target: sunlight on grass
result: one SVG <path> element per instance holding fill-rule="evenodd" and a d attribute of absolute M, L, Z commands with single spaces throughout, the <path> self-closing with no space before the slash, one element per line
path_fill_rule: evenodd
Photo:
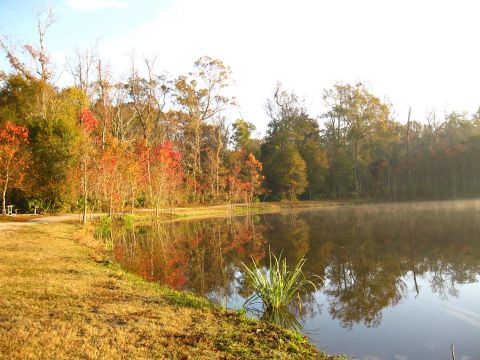
<path fill-rule="evenodd" d="M 84 238 L 88 235 L 87 244 L 91 243 L 93 235 L 81 225 L 50 224 L 46 226 L 35 226 L 0 232 L 0 281 L 2 288 L 0 299 L 0 359 L 64 359 L 68 358 L 109 359 L 220 359 L 332 359 L 327 355 L 321 353 L 305 338 L 264 322 L 247 319 L 240 314 L 222 309 L 205 299 L 194 295 L 165 288 L 155 282 L 147 282 L 139 276 L 123 271 L 119 265 L 104 258 L 106 253 L 85 245 Z M 104 243 L 98 239 L 100 250 Z"/>

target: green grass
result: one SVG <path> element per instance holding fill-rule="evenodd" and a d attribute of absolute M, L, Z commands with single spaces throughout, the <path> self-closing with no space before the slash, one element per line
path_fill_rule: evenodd
<path fill-rule="evenodd" d="M 312 287 L 316 290 L 315 284 L 306 277 L 302 269 L 307 259 L 300 259 L 291 269 L 287 265 L 286 259 L 281 257 L 281 253 L 277 258 L 269 249 L 269 263 L 267 269 L 253 261 L 251 266 L 244 264 L 246 280 L 249 285 L 254 288 L 254 294 L 246 300 L 245 305 L 252 303 L 260 299 L 263 302 L 266 312 L 277 311 L 290 305 L 295 299 L 299 299 L 300 293 L 308 286 Z"/>

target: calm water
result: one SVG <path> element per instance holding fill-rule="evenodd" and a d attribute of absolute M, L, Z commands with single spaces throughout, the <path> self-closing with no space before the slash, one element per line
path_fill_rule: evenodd
<path fill-rule="evenodd" d="M 457 359 L 480 359 L 480 202 L 467 201 L 368 206 L 348 206 L 311 211 L 180 222 L 166 225 L 158 224 L 114 231 L 116 258 L 124 267 L 149 279 L 161 282 L 175 288 L 191 290 L 231 308 L 241 308 L 245 298 L 252 294 L 244 282 L 240 264 L 253 258 L 264 263 L 269 245 L 275 253 L 283 252 L 290 264 L 305 256 L 308 260 L 305 268 L 308 273 L 320 275 L 325 282 L 316 281 L 319 289 L 302 294 L 302 309 L 292 308 L 292 313 L 303 326 L 303 331 L 321 349 L 331 353 L 341 353 L 357 359 L 450 359 L 450 343 L 455 343 Z"/>

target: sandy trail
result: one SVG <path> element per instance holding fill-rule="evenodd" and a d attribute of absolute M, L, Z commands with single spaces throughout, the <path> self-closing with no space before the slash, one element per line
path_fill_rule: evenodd
<path fill-rule="evenodd" d="M 31 217 L 27 218 L 23 221 L 16 221 L 0 222 L 0 231 L 16 229 L 20 227 L 32 226 L 35 225 L 42 224 L 63 223 L 80 222 L 81 216 L 80 214 L 63 214 L 61 215 L 51 215 L 39 216 L 31 215 Z M 95 214 L 91 217 L 96 217 L 100 214 Z"/>

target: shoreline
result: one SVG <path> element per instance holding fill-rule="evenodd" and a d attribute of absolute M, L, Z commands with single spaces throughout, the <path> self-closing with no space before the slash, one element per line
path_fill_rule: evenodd
<path fill-rule="evenodd" d="M 38 220 L 45 221 L 45 217 L 35 217 L 36 222 L 30 221 L 19 222 L 0 234 L 0 267 L 4 270 L 0 280 L 5 286 L 5 297 L 0 296 L 0 318 L 7 316 L 7 312 L 12 314 L 8 322 L 0 322 L 0 352 L 20 358 L 28 357 L 29 351 L 36 354 L 37 346 L 28 346 L 35 341 L 42 343 L 58 336 L 58 332 L 50 330 L 58 326 L 71 332 L 77 330 L 55 317 L 50 325 L 49 309 L 56 306 L 63 309 L 58 313 L 70 313 L 72 309 L 63 306 L 71 302 L 71 298 L 78 297 L 78 290 L 98 282 L 106 284 L 108 296 L 101 297 L 92 308 L 89 295 L 96 292 L 88 291 L 82 295 L 83 301 L 77 302 L 74 307 L 81 307 L 82 311 L 72 310 L 76 314 L 73 324 L 85 330 L 85 319 L 97 323 L 101 333 L 112 327 L 95 318 L 97 313 L 102 314 L 108 307 L 109 317 L 115 319 L 121 335 L 114 331 L 114 336 L 106 335 L 105 341 L 117 341 L 117 335 L 125 338 L 130 322 L 141 324 L 143 336 L 147 336 L 154 349 L 139 348 L 151 355 L 170 358 L 170 354 L 198 358 L 258 358 L 343 359 L 322 353 L 303 335 L 260 321 L 245 318 L 240 311 L 226 310 L 206 299 L 187 292 L 172 290 L 121 269 L 117 263 L 105 260 L 105 254 L 97 248 L 96 240 L 91 237 L 91 229 L 80 224 L 66 224 L 61 221 L 50 222 L 45 226 L 24 226 L 39 224 Z M 158 331 L 153 331 L 160 321 L 165 328 L 172 316 L 190 324 L 174 337 L 188 340 L 191 336 L 202 337 L 201 344 L 193 346 L 180 342 L 159 347 Z M 39 358 L 49 358 L 55 354 L 61 358 L 72 352 L 81 357 L 80 351 L 91 351 L 94 333 L 86 336 L 74 336 L 76 345 L 79 341 L 85 346 L 75 351 L 68 346 L 59 348 L 56 340 L 39 353 Z M 10 320 L 14 322 L 20 321 L 36 328 L 29 340 L 19 348 L 10 346 L 20 334 L 8 328 Z M 23 275 L 39 269 L 32 269 L 32 261 L 20 258 L 9 266 L 10 251 L 13 246 L 27 258 L 47 257 L 41 263 L 43 270 L 35 272 L 33 278 Z M 131 356 L 140 349 L 132 347 L 130 342 L 128 351 L 112 350 L 111 357 Z M 204 318 L 202 331 L 193 331 L 191 321 L 199 317 Z M 64 274 L 72 281 L 83 284 L 66 290 L 69 284 L 59 278 Z M 177 220 L 199 219 L 191 212 Z M 25 290 L 15 284 L 34 282 Z M 45 308 L 43 293 L 48 293 L 49 306 Z M 131 297 L 144 299 L 140 303 L 126 300 Z M 47 280 L 47 284 L 36 286 L 39 278 Z M 40 329 L 33 324 L 40 320 L 44 325 Z M 29 315 L 31 307 L 37 308 L 34 316 Z M 83 274 L 82 279 L 76 278 L 75 274 Z M 207 338 L 200 336 L 204 332 L 209 333 Z M 144 316 L 136 316 L 141 311 L 146 312 Z M 57 269 L 50 275 L 51 266 Z M 62 261 L 67 257 L 76 261 Z M 66 220 L 57 216 L 54 220 Z M 93 316 L 89 308 L 95 309 Z M 129 329 L 135 334 L 137 329 Z M 157 304 L 153 307 L 144 304 Z M 209 217 L 219 216 L 211 213 Z M 25 302 L 29 305 L 24 309 Z M 7 274 L 13 273 L 13 278 Z"/>
<path fill-rule="evenodd" d="M 297 211 L 303 211 L 351 205 L 365 205 L 380 206 L 414 204 L 416 205 L 447 204 L 451 202 L 476 202 L 480 201 L 478 198 L 469 199 L 448 199 L 399 201 L 395 202 L 379 202 L 361 201 L 353 199 L 333 200 L 299 200 L 292 202 L 265 202 L 255 203 L 248 205 L 244 203 L 236 204 L 206 205 L 194 205 L 181 207 L 161 208 L 158 216 L 155 215 L 155 209 L 145 208 L 135 208 L 133 214 L 129 211 L 125 211 L 121 213 L 115 213 L 113 217 L 133 216 L 139 219 L 151 220 L 160 220 L 166 222 L 173 222 L 187 220 L 197 220 L 220 217 L 250 215 Z M 34 214 L 21 214 L 8 216 L 0 214 L 0 230 L 4 230 L 19 226 L 27 226 L 45 223 L 80 223 L 81 217 L 81 213 L 63 213 L 59 213 L 32 215 Z M 106 213 L 88 213 L 89 223 L 96 218 L 109 215 Z"/>
<path fill-rule="evenodd" d="M 114 217 L 131 216 L 142 221 L 159 220 L 162 222 L 173 222 L 191 220 L 200 220 L 218 217 L 240 216 L 298 211 L 314 210 L 329 207 L 334 207 L 348 205 L 352 205 L 352 202 L 344 201 L 297 201 L 292 203 L 272 202 L 265 202 L 252 204 L 249 206 L 246 204 L 236 204 L 182 207 L 167 208 L 161 209 L 158 216 L 155 215 L 155 209 L 135 208 L 133 214 L 129 212 L 114 214 Z M 59 213 L 55 214 L 38 215 L 28 214 L 21 214 L 9 216 L 4 215 L 0 215 L 0 230 L 6 230 L 18 227 L 30 226 L 38 224 L 75 223 L 80 224 L 81 214 L 77 213 Z M 89 219 L 88 223 L 101 216 L 107 216 L 107 213 L 95 213 L 87 215 Z"/>

